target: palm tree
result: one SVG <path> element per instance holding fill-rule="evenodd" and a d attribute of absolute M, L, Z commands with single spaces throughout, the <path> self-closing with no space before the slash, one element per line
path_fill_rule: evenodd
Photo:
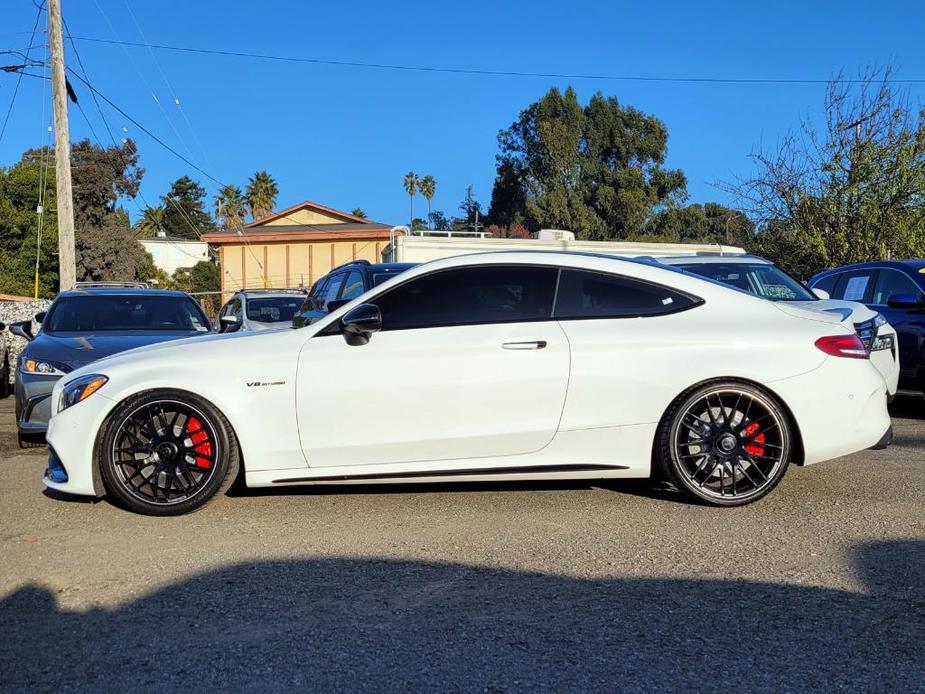
<path fill-rule="evenodd" d="M 431 201 L 435 194 L 436 190 L 436 182 L 432 175 L 426 175 L 418 182 L 418 190 L 427 202 L 428 210 L 428 221 L 430 220 L 431 210 Z"/>
<path fill-rule="evenodd" d="M 136 228 L 140 235 L 144 237 L 152 237 L 156 236 L 158 232 L 162 231 L 164 227 L 165 206 L 148 207 L 144 209 L 142 218 L 136 224 Z"/>
<path fill-rule="evenodd" d="M 361 208 L 357 207 L 352 210 L 351 214 L 356 217 L 359 217 L 364 219 L 368 218 L 366 212 Z"/>
<path fill-rule="evenodd" d="M 247 201 L 239 186 L 232 185 L 224 185 L 215 197 L 216 217 L 222 226 L 227 229 L 239 228 L 243 225 L 247 209 Z"/>
<path fill-rule="evenodd" d="M 420 184 L 420 180 L 416 174 L 412 171 L 409 171 L 404 178 L 404 187 L 410 198 L 410 206 L 409 229 L 413 223 L 414 216 L 413 213 L 413 200 L 418 187 Z"/>
<path fill-rule="evenodd" d="M 250 178 L 246 187 L 246 201 L 254 220 L 264 217 L 272 213 L 278 192 L 278 187 L 276 182 L 267 171 L 258 171 Z"/>

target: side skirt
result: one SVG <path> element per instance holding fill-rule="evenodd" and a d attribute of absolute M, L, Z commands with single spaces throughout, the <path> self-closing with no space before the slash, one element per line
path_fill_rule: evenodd
<path fill-rule="evenodd" d="M 593 477 L 596 472 L 602 477 L 610 473 L 630 469 L 626 466 L 589 464 L 563 464 L 561 465 L 550 465 L 497 467 L 476 469 L 464 469 L 425 471 L 411 471 L 375 474 L 371 473 L 348 475 L 318 476 L 280 479 L 272 480 L 272 484 L 337 483 L 402 480 L 409 481 L 418 479 L 427 481 L 445 478 L 460 478 L 477 477 L 482 479 L 515 475 L 538 476 L 553 475 L 566 479 L 571 475 L 578 477 Z"/>

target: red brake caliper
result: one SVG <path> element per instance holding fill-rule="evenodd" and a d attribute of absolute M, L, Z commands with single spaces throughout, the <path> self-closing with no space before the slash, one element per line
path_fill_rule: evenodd
<path fill-rule="evenodd" d="M 759 427 L 758 422 L 751 422 L 743 431 L 743 436 L 751 438 L 751 442 L 743 448 L 749 455 L 755 455 L 760 456 L 764 455 L 765 449 L 764 445 L 765 441 L 765 437 L 764 433 L 758 433 Z"/>
<path fill-rule="evenodd" d="M 194 446 L 193 450 L 202 455 L 196 456 L 196 465 L 200 468 L 209 468 L 211 465 L 211 461 L 203 456 L 212 456 L 212 447 L 208 435 L 200 421 L 194 417 L 189 417 L 187 424 L 187 431 Z"/>

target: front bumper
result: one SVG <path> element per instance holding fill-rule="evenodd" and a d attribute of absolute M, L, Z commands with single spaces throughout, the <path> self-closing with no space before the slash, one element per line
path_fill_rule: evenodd
<path fill-rule="evenodd" d="M 99 392 L 91 397 L 53 416 L 50 420 L 46 436 L 51 452 L 55 457 L 55 465 L 65 469 L 66 480 L 60 481 L 46 473 L 42 481 L 46 487 L 70 494 L 99 497 L 104 495 L 104 491 L 98 468 L 95 464 L 96 437 L 105 419 L 116 404 Z M 50 454 L 49 467 L 53 462 Z"/>
<path fill-rule="evenodd" d="M 17 426 L 20 434 L 42 434 L 46 432 L 52 412 L 52 392 L 55 385 L 62 376 L 54 376 L 30 374 L 18 369 L 15 387 Z"/>

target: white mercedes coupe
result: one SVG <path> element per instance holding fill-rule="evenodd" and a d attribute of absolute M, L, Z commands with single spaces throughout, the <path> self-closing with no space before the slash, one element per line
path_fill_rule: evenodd
<path fill-rule="evenodd" d="M 60 380 L 53 392 L 54 411 L 47 435 L 51 453 L 43 484 L 65 493 L 108 497 L 134 512 L 169 516 L 192 511 L 229 486 L 241 472 L 249 487 L 317 484 L 547 479 L 656 478 L 703 502 L 730 507 L 756 501 L 777 486 L 790 463 L 806 465 L 889 443 L 891 433 L 885 383 L 851 324 L 838 315 L 772 302 L 658 263 L 576 253 L 508 252 L 455 257 L 420 265 L 371 290 L 306 328 L 207 336 L 146 347 L 94 362 Z"/>

